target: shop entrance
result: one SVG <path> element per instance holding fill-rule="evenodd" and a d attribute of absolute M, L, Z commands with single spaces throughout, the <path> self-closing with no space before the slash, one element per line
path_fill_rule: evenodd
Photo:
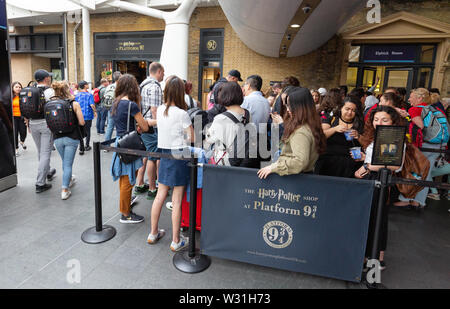
<path fill-rule="evenodd" d="M 347 73 L 347 84 L 350 89 L 357 87 L 361 87 L 368 89 L 372 87 L 378 78 L 379 81 L 375 90 L 376 94 L 383 93 L 387 87 L 405 88 L 408 93 L 414 88 L 430 88 L 432 84 L 432 80 L 436 55 L 436 45 L 429 44 L 423 45 L 406 44 L 404 45 L 357 45 L 353 46 L 349 55 L 349 65 Z"/>
<path fill-rule="evenodd" d="M 207 96 L 211 89 L 210 89 L 213 84 L 220 78 L 221 74 L 220 68 L 203 67 L 202 80 L 201 79 L 202 87 L 201 102 L 203 102 L 203 109 L 207 109 Z"/>
<path fill-rule="evenodd" d="M 149 66 L 151 62 L 143 61 L 115 61 L 115 70 L 119 71 L 123 74 L 130 74 L 136 77 L 138 84 L 142 83 L 146 78 L 148 73 L 148 66 Z"/>

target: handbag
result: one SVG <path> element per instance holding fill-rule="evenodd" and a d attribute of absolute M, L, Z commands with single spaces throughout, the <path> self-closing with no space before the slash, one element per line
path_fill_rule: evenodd
<path fill-rule="evenodd" d="M 130 127 L 130 118 L 131 102 L 129 102 L 127 121 L 127 133 L 120 138 L 117 145 L 118 148 L 130 149 L 135 150 L 146 151 L 146 147 L 140 135 L 136 130 L 129 132 Z M 122 153 L 117 153 L 121 161 L 126 164 L 129 164 L 142 157 L 141 156 Z M 145 116 L 150 108 L 149 108 L 144 115 Z M 150 131 L 153 131 L 153 128 L 151 127 Z"/>
<path fill-rule="evenodd" d="M 430 164 L 428 160 L 417 147 L 411 144 L 407 144 L 406 151 L 405 159 L 403 167 L 399 174 L 401 178 L 416 180 L 425 180 L 430 172 Z M 413 199 L 416 195 L 419 192 L 424 188 L 420 186 L 401 184 L 397 184 L 397 187 L 400 192 L 406 198 Z"/>

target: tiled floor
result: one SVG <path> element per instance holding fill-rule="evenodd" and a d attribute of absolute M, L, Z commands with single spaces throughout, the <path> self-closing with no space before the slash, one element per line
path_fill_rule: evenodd
<path fill-rule="evenodd" d="M 102 178 L 103 222 L 113 226 L 117 229 L 117 235 L 110 241 L 97 245 L 84 244 L 80 238 L 83 231 L 94 225 L 94 196 L 92 151 L 76 157 L 73 172 L 77 177 L 77 182 L 72 191 L 72 195 L 68 201 L 60 200 L 61 171 L 61 159 L 55 150 L 52 155 L 52 166 L 57 169 L 57 176 L 52 182 L 54 188 L 41 194 L 35 194 L 34 187 L 37 166 L 36 149 L 30 136 L 27 141 L 28 149 L 18 157 L 18 169 L 19 185 L 0 194 L 0 288 L 187 288 L 301 288 L 364 288 L 363 284 L 356 284 L 325 278 L 263 267 L 215 258 L 207 270 L 198 274 L 186 274 L 175 269 L 172 263 L 173 253 L 169 250 L 170 238 L 166 236 L 156 246 L 147 245 L 146 239 L 150 229 L 150 215 L 151 203 L 142 195 L 134 211 L 144 216 L 146 221 L 137 225 L 124 225 L 119 223 L 118 202 L 118 183 L 114 183 L 109 174 L 112 153 L 102 153 Z M 423 213 L 393 210 L 390 215 L 388 250 L 386 254 L 387 269 L 382 273 L 382 282 L 389 288 L 450 288 L 450 217 L 448 201 L 429 201 L 429 205 Z M 170 212 L 164 207 L 159 225 L 170 231 L 171 222 Z M 74 260 L 79 263 L 81 274 L 80 283 L 70 283 Z M 97 135 L 93 132 L 93 138 L 98 139 Z"/>

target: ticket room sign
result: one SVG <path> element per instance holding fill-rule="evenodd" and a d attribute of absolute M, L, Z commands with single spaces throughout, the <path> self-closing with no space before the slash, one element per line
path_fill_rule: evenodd
<path fill-rule="evenodd" d="M 250 169 L 205 165 L 203 173 L 203 190 L 201 252 L 206 255 L 264 266 L 355 282 L 360 282 L 366 246 L 371 203 L 375 185 L 374 181 L 350 179 L 304 174 L 281 177 L 272 173 L 265 181 L 258 178 L 254 169 Z"/>

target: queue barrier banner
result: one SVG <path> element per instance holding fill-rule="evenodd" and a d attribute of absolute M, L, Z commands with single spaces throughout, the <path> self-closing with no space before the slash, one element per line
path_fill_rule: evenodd
<path fill-rule="evenodd" d="M 371 205 L 376 181 L 350 179 L 306 174 L 293 175 L 280 177 L 274 173 L 264 180 L 258 178 L 255 169 L 203 165 L 203 176 L 201 253 L 206 255 L 280 269 L 311 274 L 354 282 L 360 282 L 365 253 Z"/>

